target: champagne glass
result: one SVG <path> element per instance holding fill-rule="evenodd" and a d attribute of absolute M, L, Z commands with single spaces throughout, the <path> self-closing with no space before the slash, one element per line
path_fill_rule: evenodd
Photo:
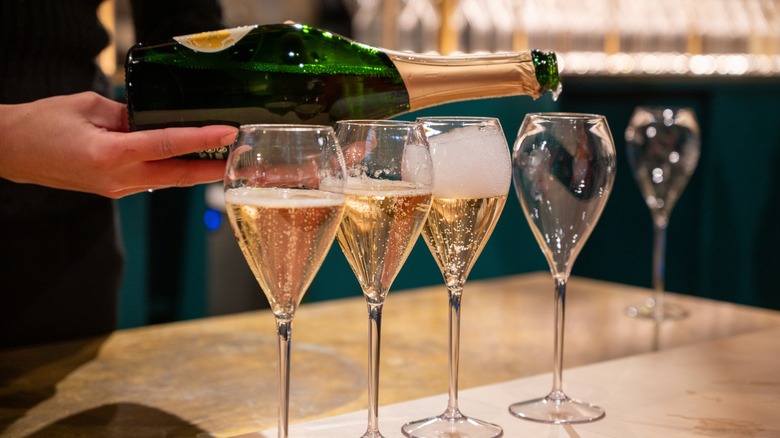
<path fill-rule="evenodd" d="M 286 438 L 288 434 L 291 335 L 293 318 L 303 296 L 320 267 L 332 244 L 344 211 L 346 198 L 343 192 L 345 169 L 343 159 L 332 128 L 327 126 L 275 125 L 246 125 L 241 127 L 227 160 L 224 181 L 226 211 L 240 247 L 256 279 L 266 295 L 275 318 L 279 357 L 278 382 L 279 387 L 278 438 Z"/>
<path fill-rule="evenodd" d="M 613 186 L 616 168 L 616 155 L 613 141 L 606 119 L 600 115 L 571 113 L 534 113 L 526 116 L 520 128 L 512 154 L 513 183 L 526 218 L 548 262 L 554 282 L 554 304 L 555 308 L 553 385 L 549 394 L 543 397 L 513 404 L 509 408 L 510 413 L 521 418 L 547 423 L 578 423 L 594 421 L 603 417 L 605 413 L 603 409 L 589 403 L 569 398 L 563 391 L 562 383 L 565 301 L 567 283 L 574 261 L 597 223 Z"/>
<path fill-rule="evenodd" d="M 379 430 L 378 419 L 378 399 L 381 319 L 383 306 L 391 285 L 415 244 L 430 208 L 432 194 L 433 168 L 427 140 L 421 124 L 414 122 L 383 120 L 349 120 L 337 122 L 336 134 L 343 151 L 347 167 L 347 177 L 344 189 L 347 198 L 344 216 L 337 234 L 337 240 L 362 289 L 367 305 L 369 326 L 368 397 L 368 426 L 363 438 L 376 438 L 383 437 Z"/>
<path fill-rule="evenodd" d="M 503 431 L 500 426 L 462 415 L 458 406 L 458 386 L 460 319 L 462 293 L 468 275 L 490 236 L 504 207 L 511 180 L 511 165 L 508 146 L 499 121 L 495 118 L 477 117 L 427 117 L 417 119 L 422 122 L 429 140 L 434 169 L 433 201 L 422 234 L 441 271 L 448 290 L 449 302 L 449 398 L 446 410 L 440 415 L 409 422 L 401 428 L 405 436 L 415 438 L 457 437 L 462 438 L 489 438 L 502 436 Z"/>
<path fill-rule="evenodd" d="M 650 210 L 653 222 L 654 234 L 653 257 L 653 296 L 642 305 L 629 307 L 627 311 L 629 316 L 646 317 L 658 321 L 679 319 L 687 316 L 687 311 L 678 305 L 664 300 L 664 294 L 666 231 L 672 210 L 696 168 L 700 153 L 700 135 L 695 113 L 691 108 L 653 107 L 640 106 L 635 109 L 625 133 L 628 160 L 640 189 Z"/>

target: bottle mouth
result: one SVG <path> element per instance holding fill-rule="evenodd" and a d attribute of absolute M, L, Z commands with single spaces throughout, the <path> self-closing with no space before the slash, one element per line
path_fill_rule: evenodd
<path fill-rule="evenodd" d="M 541 92 L 550 91 L 554 93 L 554 99 L 560 93 L 562 88 L 559 79 L 559 75 L 557 59 L 555 52 L 549 51 L 531 50 L 532 59 L 535 67 L 535 72 L 536 78 L 542 89 Z"/>

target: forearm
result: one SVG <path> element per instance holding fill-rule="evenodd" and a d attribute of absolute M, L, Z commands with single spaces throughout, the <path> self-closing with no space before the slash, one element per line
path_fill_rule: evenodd
<path fill-rule="evenodd" d="M 0 149 L 0 177 L 15 182 L 25 182 L 23 175 L 19 168 L 20 149 L 25 142 L 24 135 L 25 127 L 30 126 L 29 120 L 31 113 L 31 109 L 29 104 L 16 104 L 14 105 L 0 105 Z"/>

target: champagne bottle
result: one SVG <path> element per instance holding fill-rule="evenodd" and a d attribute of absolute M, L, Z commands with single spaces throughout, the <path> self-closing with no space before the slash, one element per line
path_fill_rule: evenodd
<path fill-rule="evenodd" d="M 332 124 L 341 119 L 381 119 L 448 102 L 513 95 L 528 95 L 536 99 L 547 91 L 558 93 L 560 89 L 556 56 L 551 52 L 531 52 L 484 55 L 438 56 L 391 51 L 361 44 L 329 32 L 300 24 L 276 24 L 241 27 L 178 37 L 160 43 L 135 45 L 128 52 L 126 63 L 126 96 L 131 130 L 139 130 L 178 126 L 202 126 L 210 124 L 286 123 L 301 124 Z M 226 147 L 197 154 L 201 158 L 227 158 Z"/>

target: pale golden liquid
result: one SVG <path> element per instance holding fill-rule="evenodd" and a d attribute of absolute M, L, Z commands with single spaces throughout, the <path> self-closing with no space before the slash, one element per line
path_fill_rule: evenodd
<path fill-rule="evenodd" d="M 351 188 L 345 191 L 347 198 L 345 213 L 337 235 L 337 239 L 367 298 L 380 303 L 386 296 L 392 283 L 412 249 L 418 237 L 432 202 L 430 189 L 415 189 L 403 183 L 396 183 L 378 190 L 364 190 Z"/>
<path fill-rule="evenodd" d="M 277 189 L 232 189 L 225 193 L 227 213 L 241 249 L 252 271 L 268 299 L 273 312 L 278 316 L 292 317 L 304 294 L 320 267 L 332 243 L 344 210 L 344 196 L 315 190 Z"/>
<path fill-rule="evenodd" d="M 446 284 L 450 287 L 462 287 L 471 269 L 481 253 L 497 222 L 505 204 L 507 195 L 482 198 L 434 198 L 429 215 L 423 228 L 422 234 L 443 275 Z"/>

